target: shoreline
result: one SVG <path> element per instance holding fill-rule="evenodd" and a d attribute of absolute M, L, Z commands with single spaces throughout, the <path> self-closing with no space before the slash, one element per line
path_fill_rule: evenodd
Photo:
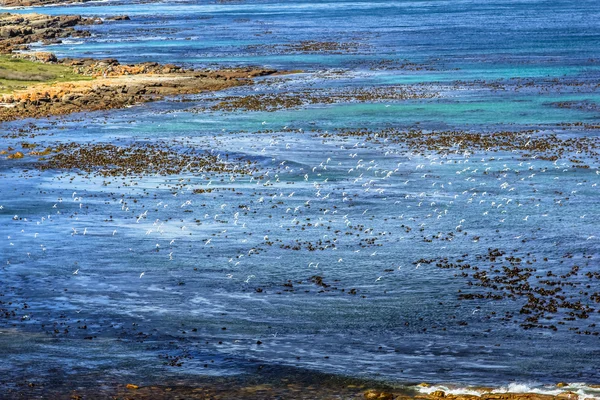
<path fill-rule="evenodd" d="M 336 375 L 290 367 L 257 364 L 258 370 L 254 373 L 245 373 L 233 376 L 202 376 L 192 379 L 188 378 L 149 383 L 140 383 L 131 378 L 124 382 L 116 382 L 105 377 L 95 385 L 84 381 L 91 377 L 79 376 L 77 386 L 67 383 L 46 385 L 33 382 L 18 382 L 10 389 L 5 388 L 7 395 L 77 399 L 112 398 L 141 399 L 169 399 L 174 398 L 197 399 L 246 399 L 257 400 L 270 398 L 293 399 L 334 399 L 401 400 L 438 400 L 442 399 L 453 400 L 592 400 L 600 398 L 600 386 L 561 382 L 555 385 L 533 386 L 515 383 L 500 387 L 487 387 L 464 385 L 417 383 L 398 385 L 370 379 L 363 379 Z"/>
<path fill-rule="evenodd" d="M 452 383 L 382 380 L 377 378 L 359 377 L 308 369 L 304 367 L 270 363 L 257 359 L 246 359 L 237 371 L 232 374 L 202 374 L 203 369 L 200 365 L 194 371 L 186 370 L 178 373 L 177 364 L 179 357 L 173 357 L 171 366 L 165 370 L 148 369 L 145 375 L 134 373 L 117 374 L 109 368 L 81 370 L 74 375 L 74 371 L 59 367 L 54 371 L 48 370 L 49 366 L 40 368 L 35 375 L 0 378 L 0 391 L 7 398 L 99 399 L 204 399 L 219 400 L 242 399 L 256 400 L 271 399 L 307 400 L 328 399 L 407 400 L 600 400 L 600 386 L 589 383 L 559 381 L 555 383 L 538 384 L 513 382 L 500 385 L 474 385 L 463 383 Z M 6 340 L 8 335 L 21 335 L 15 327 L 1 332 L 0 340 Z M 210 372 L 212 364 L 204 365 Z M 43 341 L 51 339 L 42 337 Z"/>
<path fill-rule="evenodd" d="M 186 73 L 158 74 L 140 74 L 101 78 L 88 81 L 78 81 L 36 85 L 2 96 L 2 104 L 0 104 L 0 122 L 4 122 L 29 118 L 41 118 L 90 111 L 99 111 L 123 108 L 141 103 L 160 100 L 168 96 L 198 94 L 203 92 L 221 90 L 250 83 L 251 78 L 276 74 L 274 70 L 251 69 L 249 68 Z"/>
<path fill-rule="evenodd" d="M 94 0 L 4 0 L 2 6 L 8 8 L 14 8 L 35 7 L 39 7 L 57 5 L 66 5 L 73 4 L 86 3 Z"/>
<path fill-rule="evenodd" d="M 91 36 L 89 31 L 75 29 L 74 27 L 103 23 L 101 20 L 73 15 L 55 16 L 34 13 L 24 15 L 5 13 L 0 15 L 0 61 L 9 66 L 9 70 L 0 72 L 0 83 L 5 92 L 0 91 L 0 122 L 65 115 L 79 112 L 108 110 L 127 107 L 141 103 L 160 100 L 168 96 L 197 94 L 208 91 L 215 91 L 250 84 L 252 78 L 276 74 L 275 70 L 257 67 L 221 69 L 217 70 L 186 70 L 176 65 L 162 65 L 152 62 L 124 65 L 113 59 L 98 60 L 94 59 L 59 59 L 51 52 L 15 53 L 29 49 L 31 43 L 59 43 L 62 38 Z M 128 16 L 117 16 L 106 20 L 118 21 L 127 20 Z"/>

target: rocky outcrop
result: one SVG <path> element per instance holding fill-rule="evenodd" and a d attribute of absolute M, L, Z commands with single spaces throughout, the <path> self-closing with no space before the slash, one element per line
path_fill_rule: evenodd
<path fill-rule="evenodd" d="M 24 118 L 37 118 L 86 111 L 94 111 L 121 108 L 139 103 L 161 99 L 168 96 L 200 93 L 206 91 L 220 90 L 249 83 L 249 78 L 276 73 L 274 70 L 244 68 L 214 71 L 184 71 L 175 67 L 175 72 L 159 73 L 166 70 L 170 72 L 173 67 L 152 64 L 152 66 L 140 65 L 125 66 L 115 65 L 115 70 L 130 71 L 130 73 L 106 78 L 102 77 L 92 80 L 61 83 L 36 85 L 27 89 L 1 96 L 3 105 L 0 109 L 0 122 Z M 156 71 L 156 73 L 148 72 L 132 73 L 139 71 Z M 95 66 L 88 66 L 94 71 Z"/>
<path fill-rule="evenodd" d="M 126 15 L 119 15 L 117 16 L 113 16 L 105 18 L 105 20 L 110 21 L 126 21 L 130 20 L 130 17 Z"/>
<path fill-rule="evenodd" d="M 33 118 L 67 114 L 77 112 L 103 110 L 126 107 L 138 103 L 160 99 L 166 96 L 198 93 L 211 90 L 219 90 L 248 83 L 248 78 L 271 74 L 276 72 L 272 70 L 248 68 L 214 71 L 191 71 L 175 65 L 151 62 L 129 65 L 123 65 L 113 59 L 66 59 L 58 60 L 54 54 L 46 52 L 28 53 L 16 53 L 15 50 L 27 49 L 28 44 L 35 42 L 55 43 L 66 37 L 89 36 L 89 32 L 75 29 L 75 26 L 102 23 L 97 19 L 83 18 L 79 16 L 51 16 L 39 14 L 27 14 L 21 15 L 6 13 L 0 15 L 0 53 L 8 53 L 15 57 L 43 63 L 59 63 L 72 69 L 75 77 L 83 80 L 58 83 L 41 83 L 1 96 L 0 122 L 23 118 Z M 113 20 L 127 20 L 128 16 L 117 16 Z M 24 70 L 20 75 L 27 76 Z"/>
<path fill-rule="evenodd" d="M 66 3 L 83 3 L 92 0 L 3 0 L 2 5 L 5 7 L 24 7 L 39 6 L 59 4 Z"/>
<path fill-rule="evenodd" d="M 24 154 L 21 152 L 15 152 L 15 153 L 8 155 L 8 159 L 20 159 L 24 157 Z"/>
<path fill-rule="evenodd" d="M 59 62 L 57 58 L 54 53 L 48 52 L 37 52 L 33 53 L 17 53 L 13 55 L 14 58 L 18 58 L 27 60 L 36 62 L 35 61 L 43 63 L 54 63 Z"/>
<path fill-rule="evenodd" d="M 78 16 L 49 16 L 37 14 L 18 15 L 5 13 L 0 15 L 0 52 L 5 53 L 9 53 L 15 50 L 21 50 L 26 49 L 28 44 L 36 42 L 40 42 L 48 44 L 55 43 L 59 43 L 63 38 L 74 37 L 84 37 L 90 35 L 88 31 L 75 30 L 75 25 L 89 25 L 97 22 L 97 20 L 85 18 Z"/>
<path fill-rule="evenodd" d="M 62 59 L 60 62 L 64 65 L 74 67 L 74 72 L 87 76 L 100 77 L 112 77 L 145 74 L 170 74 L 187 72 L 182 67 L 170 64 L 161 64 L 153 62 L 148 62 L 130 65 L 123 65 L 114 59 L 106 59 L 102 60 L 94 59 Z"/>
<path fill-rule="evenodd" d="M 27 49 L 29 44 L 39 42 L 47 44 L 58 43 L 64 38 L 73 37 L 85 37 L 90 36 L 90 32 L 83 30 L 76 30 L 74 26 L 81 25 L 88 25 L 101 23 L 101 20 L 92 18 L 86 18 L 74 15 L 56 16 L 52 16 L 33 13 L 34 14 L 21 14 L 2 13 L 0 16 L 0 53 L 10 53 L 16 50 L 22 50 Z"/>

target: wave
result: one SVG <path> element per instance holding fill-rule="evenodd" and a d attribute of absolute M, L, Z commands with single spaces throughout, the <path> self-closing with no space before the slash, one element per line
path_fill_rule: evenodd
<path fill-rule="evenodd" d="M 420 393 L 429 395 L 437 391 L 443 391 L 447 395 L 470 395 L 481 396 L 485 394 L 504 393 L 531 393 L 535 394 L 557 396 L 563 394 L 566 398 L 567 393 L 572 393 L 577 395 L 578 400 L 591 399 L 600 400 L 600 386 L 596 385 L 588 385 L 584 383 L 565 383 L 558 385 L 538 385 L 523 383 L 511 383 L 506 386 L 502 386 L 497 388 L 485 387 L 471 387 L 473 386 L 462 387 L 450 385 L 433 385 L 429 386 L 421 385 L 414 387 Z"/>

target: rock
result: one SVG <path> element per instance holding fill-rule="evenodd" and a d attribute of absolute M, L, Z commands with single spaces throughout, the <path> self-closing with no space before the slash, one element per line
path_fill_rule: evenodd
<path fill-rule="evenodd" d="M 372 400 L 393 400 L 394 397 L 392 393 L 382 392 L 375 390 L 368 390 L 363 395 L 365 399 Z"/>
<path fill-rule="evenodd" d="M 479 397 L 483 400 L 553 400 L 557 397 L 551 395 L 532 393 L 487 393 Z"/>
<path fill-rule="evenodd" d="M 58 62 L 57 58 L 54 53 L 48 52 L 35 52 L 32 57 L 36 60 L 45 63 L 49 63 Z"/>
<path fill-rule="evenodd" d="M 482 395 L 482 399 L 491 400 L 508 400 L 511 396 L 510 394 L 502 393 L 487 393 Z"/>
<path fill-rule="evenodd" d="M 556 396 L 557 399 L 568 400 L 572 399 L 575 400 L 579 399 L 579 395 L 577 393 L 570 391 L 559 394 L 560 395 Z"/>
<path fill-rule="evenodd" d="M 375 391 L 370 390 L 364 393 L 364 398 L 369 400 L 372 399 L 377 399 L 379 395 L 379 393 Z"/>
<path fill-rule="evenodd" d="M 17 152 L 8 156 L 9 159 L 20 159 L 24 157 L 24 154 L 21 152 L 17 151 Z"/>
<path fill-rule="evenodd" d="M 105 18 L 105 20 L 112 21 L 117 21 L 130 20 L 130 17 L 126 15 L 119 15 L 117 16 L 113 16 Z"/>
<path fill-rule="evenodd" d="M 438 398 L 442 398 L 446 396 L 445 392 L 440 390 L 439 390 L 431 393 L 430 396 Z"/>
<path fill-rule="evenodd" d="M 430 387 L 430 385 L 428 383 L 424 382 L 420 383 L 416 386 L 423 387 Z"/>
<path fill-rule="evenodd" d="M 91 103 L 95 102 L 96 98 L 93 94 L 88 94 L 81 96 L 72 101 L 75 105 L 82 106 L 86 106 Z"/>
<path fill-rule="evenodd" d="M 10 53 L 16 50 L 24 50 L 28 48 L 28 44 L 37 42 L 48 43 L 58 42 L 58 38 L 64 38 L 72 36 L 90 36 L 89 31 L 77 30 L 73 29 L 77 25 L 89 25 L 95 23 L 96 19 L 71 15 L 61 16 L 50 16 L 34 13 L 22 15 L 17 15 L 3 12 L 0 16 L 0 53 Z M 3 5 L 7 6 L 10 1 L 5 0 Z"/>
<path fill-rule="evenodd" d="M 74 101 L 80 97 L 81 97 L 81 94 L 77 93 L 67 93 L 61 98 L 61 102 L 67 104 L 74 102 Z"/>
<path fill-rule="evenodd" d="M 564 382 L 558 382 L 556 385 L 557 387 L 562 388 L 568 386 L 568 383 Z"/>
<path fill-rule="evenodd" d="M 139 386 L 137 385 L 131 384 L 127 384 L 126 387 L 128 389 L 130 389 L 134 390 L 139 388 Z"/>
<path fill-rule="evenodd" d="M 5 38 L 10 38 L 14 36 L 14 30 L 11 28 L 4 27 L 0 29 L 0 37 Z"/>
<path fill-rule="evenodd" d="M 41 151 L 32 151 L 29 153 L 30 155 L 39 156 L 45 156 L 51 154 L 52 150 L 52 148 L 51 147 L 47 147 L 45 150 Z"/>

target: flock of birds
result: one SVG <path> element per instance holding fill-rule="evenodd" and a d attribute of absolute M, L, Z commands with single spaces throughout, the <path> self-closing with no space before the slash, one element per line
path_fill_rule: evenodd
<path fill-rule="evenodd" d="M 600 237 L 594 222 L 600 214 L 597 203 L 599 171 L 592 156 L 587 162 L 592 168 L 576 168 L 568 158 L 549 160 L 518 150 L 472 149 L 459 138 L 433 152 L 405 146 L 401 138 L 375 140 L 373 132 L 348 136 L 259 120 L 254 132 L 222 131 L 213 135 L 177 137 L 165 153 L 179 151 L 188 158 L 206 148 L 208 159 L 227 167 L 211 169 L 193 161 L 171 168 L 169 157 L 153 159 L 166 164 L 145 172 L 139 158 L 146 139 L 117 139 L 113 156 L 119 168 L 103 174 L 83 159 L 72 158 L 63 169 L 38 168 L 45 160 L 1 161 L 2 175 L 15 185 L 0 196 L 0 271 L 0 326 L 22 325 L 53 337 L 94 339 L 109 336 L 139 341 L 166 335 L 219 346 L 228 340 L 231 352 L 273 348 L 295 336 L 286 315 L 279 315 L 278 305 L 296 304 L 292 322 L 314 324 L 314 315 L 337 315 L 336 307 L 355 318 L 390 323 L 378 314 L 380 305 L 389 303 L 397 316 L 398 332 L 427 335 L 433 332 L 460 339 L 466 333 L 519 329 L 597 336 L 600 277 L 597 261 Z M 412 292 L 424 289 L 429 293 L 422 306 L 433 313 L 406 308 Z M 193 356 L 186 351 L 165 361 L 178 368 Z M 349 322 L 330 319 L 323 323 L 332 330 Z M 135 171 L 127 169 L 127 156 L 136 153 Z M 77 140 L 62 150 L 78 154 Z M 110 159 L 110 146 L 103 146 L 102 160 Z M 18 147 L 20 138 L 12 138 L 11 146 Z M 327 299 L 330 311 L 319 306 Z"/>
<path fill-rule="evenodd" d="M 598 171 L 583 171 L 585 178 L 574 176 L 568 162 L 552 162 L 508 154 L 472 154 L 458 141 L 444 153 L 418 154 L 396 145 L 377 145 L 355 138 L 327 139 L 318 153 L 310 149 L 313 143 L 286 126 L 278 133 L 253 137 L 241 147 L 232 134 L 214 137 L 215 147 L 252 159 L 260 166 L 250 174 L 212 174 L 190 169 L 181 171 L 180 176 L 168 177 L 152 190 L 158 178 L 113 177 L 112 191 L 78 187 L 68 196 L 61 195 L 43 212 L 37 210 L 33 215 L 13 199 L 2 206 L 6 241 L 4 268 L 33 262 L 31 254 L 47 253 L 46 240 L 54 240 L 62 228 L 70 235 L 88 238 L 91 259 L 95 246 L 125 246 L 130 253 L 153 251 L 157 261 L 135 272 L 129 265 L 123 268 L 142 279 L 152 279 L 163 270 L 163 262 L 177 262 L 181 253 L 179 243 L 214 249 L 224 261 L 222 277 L 248 285 L 256 281 L 269 282 L 272 265 L 264 269 L 251 260 L 259 256 L 270 264 L 289 263 L 296 276 L 305 272 L 344 280 L 344 267 L 351 275 L 358 271 L 362 281 L 353 284 L 369 290 L 370 284 L 397 279 L 391 272 L 407 271 L 406 263 L 422 268 L 422 254 L 398 254 L 412 248 L 418 252 L 452 254 L 469 246 L 473 252 L 495 245 L 520 247 L 542 228 L 573 229 L 569 241 L 580 239 L 593 253 L 597 241 L 594 224 L 587 221 L 598 216 L 592 198 L 596 192 Z M 128 237 L 144 238 L 136 248 L 127 246 Z M 87 274 L 87 268 L 76 267 L 69 274 L 80 276 Z M 571 206 L 575 198 L 582 198 L 587 207 Z M 382 258 L 378 270 L 364 267 Z M 98 205 L 96 197 L 107 197 L 105 205 Z M 15 214 L 7 221 L 6 216 L 14 210 Z M 188 138 L 191 148 L 195 139 Z"/>

